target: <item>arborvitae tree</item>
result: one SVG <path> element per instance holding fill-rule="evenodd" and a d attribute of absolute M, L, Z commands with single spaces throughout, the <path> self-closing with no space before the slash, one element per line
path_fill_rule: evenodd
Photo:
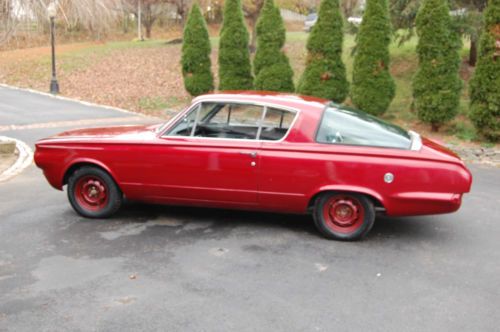
<path fill-rule="evenodd" d="M 198 4 L 193 4 L 185 27 L 183 36 L 182 55 L 181 62 L 185 88 L 193 97 L 210 91 L 214 89 L 213 82 L 213 76 L 211 70 L 211 63 L 210 56 L 211 48 L 206 23 Z"/>
<path fill-rule="evenodd" d="M 494 141 L 500 140 L 500 0 L 490 0 L 485 12 L 485 26 L 480 41 L 479 57 L 474 75 L 470 82 L 471 110 L 470 117 L 479 132 L 488 138 Z"/>
<path fill-rule="evenodd" d="M 349 84 L 346 78 L 346 70 L 341 58 L 342 54 L 343 34 L 343 19 L 340 10 L 338 0 L 322 0 L 319 11 L 318 19 L 311 32 L 307 42 L 308 57 L 305 70 L 298 84 L 298 92 L 303 94 L 315 96 L 332 100 L 336 102 L 343 102 L 348 94 Z"/>
<path fill-rule="evenodd" d="M 368 0 L 366 8 L 357 38 L 357 43 L 356 52 L 353 65 L 353 78 L 351 92 L 351 97 L 352 101 L 358 108 L 375 115 L 381 115 L 386 111 L 395 94 L 395 85 L 389 71 L 389 67 L 390 57 L 388 48 L 391 40 L 391 27 L 388 4 L 387 0 Z"/>
<path fill-rule="evenodd" d="M 247 90 L 253 88 L 253 80 L 248 46 L 249 38 L 248 32 L 243 19 L 243 14 L 240 0 L 226 0 L 224 7 L 223 25 L 220 33 L 219 56 L 219 90 Z"/>
<path fill-rule="evenodd" d="M 282 50 L 286 37 L 286 32 L 280 12 L 279 8 L 275 6 L 273 0 L 265 0 L 257 25 L 257 49 L 254 61 L 254 66 L 255 80 L 254 85 L 256 89 L 261 90 L 289 92 L 294 92 L 293 71 L 290 65 L 289 60 Z"/>
<path fill-rule="evenodd" d="M 453 118 L 457 112 L 462 84 L 458 74 L 460 63 L 459 50 L 461 46 L 461 41 L 459 35 L 451 29 L 451 22 L 447 0 L 424 0 L 418 12 L 416 20 L 417 32 L 419 39 L 417 47 L 419 62 L 419 67 L 413 81 L 413 93 L 415 105 L 419 118 L 423 121 L 431 124 L 433 131 L 437 131 L 441 125 Z"/>

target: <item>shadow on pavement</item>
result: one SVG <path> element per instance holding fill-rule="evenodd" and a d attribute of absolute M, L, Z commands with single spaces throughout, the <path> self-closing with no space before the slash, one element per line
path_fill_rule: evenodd
<path fill-rule="evenodd" d="M 320 234 L 316 229 L 311 215 L 296 215 L 247 211 L 173 206 L 152 205 L 137 203 L 127 203 L 121 209 L 110 221 L 121 224 L 138 224 L 158 220 L 167 220 L 184 225 L 210 222 L 214 233 L 221 232 L 225 234 L 225 230 L 244 227 L 259 231 L 271 230 L 275 231 L 280 230 L 296 233 L 304 233 L 322 238 Z M 411 242 L 423 240 L 431 240 L 438 239 L 442 241 L 447 237 L 442 226 L 445 221 L 435 217 L 390 218 L 385 216 L 378 216 L 373 228 L 367 237 L 365 241 L 389 239 L 403 239 Z"/>

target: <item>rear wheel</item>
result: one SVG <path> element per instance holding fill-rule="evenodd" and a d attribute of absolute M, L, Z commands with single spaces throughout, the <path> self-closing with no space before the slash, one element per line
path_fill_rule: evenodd
<path fill-rule="evenodd" d="M 121 206 L 123 198 L 120 190 L 110 175 L 100 168 L 89 166 L 85 166 L 76 170 L 69 178 L 67 191 L 69 200 L 74 210 L 79 214 L 88 218 L 105 218 L 110 216 L 116 212 Z"/>
<path fill-rule="evenodd" d="M 370 231 L 373 226 L 375 219 L 375 210 L 372 201 L 364 195 L 352 193 L 333 193 L 329 192 L 323 194 L 317 199 L 313 213 L 315 224 L 319 231 L 326 237 L 332 239 L 350 241 L 361 239 Z"/>

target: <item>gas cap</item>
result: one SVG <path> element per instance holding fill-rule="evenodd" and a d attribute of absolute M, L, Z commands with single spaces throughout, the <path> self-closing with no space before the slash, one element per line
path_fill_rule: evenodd
<path fill-rule="evenodd" d="M 391 173 L 389 172 L 384 175 L 384 181 L 387 183 L 392 183 L 394 179 L 394 175 Z"/>

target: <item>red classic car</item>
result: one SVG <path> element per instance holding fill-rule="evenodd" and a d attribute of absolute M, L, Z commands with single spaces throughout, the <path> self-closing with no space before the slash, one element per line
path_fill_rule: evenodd
<path fill-rule="evenodd" d="M 61 191 L 66 184 L 69 202 L 80 215 L 91 218 L 109 217 L 119 209 L 124 199 L 143 202 L 270 211 L 301 214 L 312 213 L 317 227 L 325 237 L 344 240 L 360 239 L 370 231 L 378 212 L 391 216 L 402 216 L 447 213 L 454 212 L 460 207 L 462 195 L 470 191 L 472 176 L 457 155 L 439 144 L 359 111 L 316 98 L 272 93 L 242 92 L 228 92 L 197 97 L 187 109 L 165 124 L 149 126 L 127 126 L 73 130 L 37 142 L 34 160 L 52 186 Z"/>

